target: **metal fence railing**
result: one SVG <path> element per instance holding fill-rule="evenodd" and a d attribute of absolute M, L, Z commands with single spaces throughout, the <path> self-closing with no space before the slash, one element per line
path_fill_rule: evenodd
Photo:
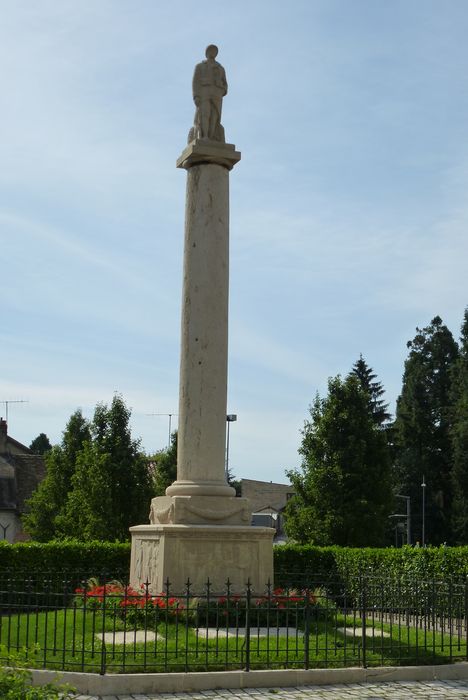
<path fill-rule="evenodd" d="M 92 578 L 66 573 L 50 575 L 46 573 L 24 574 L 7 572 L 0 576 L 0 660 L 6 662 L 14 658 L 32 667 L 95 672 L 157 672 L 243 669 L 308 668 L 391 665 L 439 664 L 468 659 L 468 586 L 449 582 L 402 580 L 392 581 L 365 576 L 351 578 L 347 583 L 330 581 L 285 588 L 266 585 L 263 592 L 254 591 L 248 583 L 240 593 L 227 582 L 222 594 L 213 590 L 209 580 L 202 591 L 195 591 L 189 580 L 183 594 L 173 595 L 169 581 L 162 592 L 154 593 L 149 582 L 136 591 L 123 580 L 111 580 L 103 575 Z"/>

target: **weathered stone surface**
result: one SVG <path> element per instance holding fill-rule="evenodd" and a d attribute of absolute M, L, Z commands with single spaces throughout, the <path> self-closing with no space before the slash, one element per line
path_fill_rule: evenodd
<path fill-rule="evenodd" d="M 222 144 L 218 142 L 205 139 L 204 140 L 196 139 L 188 144 L 176 162 L 177 167 L 181 168 L 188 169 L 195 165 L 208 164 L 217 164 L 231 170 L 236 163 L 240 161 L 241 157 L 241 153 L 235 150 L 234 144 Z"/>
<path fill-rule="evenodd" d="M 249 501 L 243 498 L 231 497 L 221 497 L 190 495 L 191 496 L 157 497 L 151 500 L 150 524 L 208 524 L 225 525 L 229 524 L 250 525 L 251 521 L 251 510 Z"/>
<path fill-rule="evenodd" d="M 260 593 L 264 592 L 268 581 L 273 582 L 273 567 L 272 532 L 271 528 L 232 526 L 195 525 L 141 525 L 132 528 L 131 585 L 136 588 L 148 581 L 150 591 L 155 594 L 164 592 L 167 579 L 171 582 L 171 594 L 183 594 L 189 579 L 192 593 L 203 593 L 208 579 L 211 583 L 211 594 L 221 594 L 225 592 L 227 579 L 231 584 L 231 591 L 243 592 L 249 579 L 254 591 Z"/>
<path fill-rule="evenodd" d="M 226 408 L 227 398 L 229 223 L 229 173 L 223 166 L 212 164 L 192 166 L 188 171 L 187 186 L 181 344 L 177 481 L 166 490 L 167 495 L 192 495 L 235 496 L 234 489 L 228 486 L 225 475 Z"/>
<path fill-rule="evenodd" d="M 150 514 L 151 525 L 132 527 L 131 582 L 136 587 L 149 580 L 153 592 L 160 593 L 168 578 L 175 592 L 183 592 L 188 579 L 202 593 L 208 578 L 213 582 L 212 592 L 222 592 L 229 578 L 234 590 L 243 591 L 248 579 L 256 591 L 263 591 L 267 582 L 273 578 L 273 528 L 250 527 L 251 510 L 247 499 L 236 499 L 234 489 L 228 485 L 225 472 L 228 336 L 229 244 L 229 172 L 241 156 L 234 145 L 224 143 L 224 132 L 220 122 L 222 97 L 228 90 L 223 69 L 214 61 L 218 49 L 212 45 L 207 50 L 207 61 L 197 66 L 194 79 L 194 98 L 197 105 L 195 124 L 186 147 L 176 165 L 187 170 L 183 292 L 182 305 L 177 480 L 166 489 L 166 496 L 153 499 Z"/>
<path fill-rule="evenodd" d="M 215 60 L 218 53 L 218 47 L 212 44 L 207 47 L 205 52 L 206 60 L 196 65 L 194 72 L 192 83 L 193 98 L 196 106 L 194 125 L 189 133 L 189 142 L 195 138 L 204 138 L 224 142 L 225 138 L 224 129 L 221 124 L 222 101 L 228 90 L 226 75 L 223 66 Z"/>

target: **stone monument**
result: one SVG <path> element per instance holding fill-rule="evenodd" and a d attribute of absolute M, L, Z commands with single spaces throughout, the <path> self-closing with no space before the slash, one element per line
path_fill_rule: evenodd
<path fill-rule="evenodd" d="M 148 581 L 153 594 L 163 591 L 166 580 L 170 580 L 172 593 L 182 592 L 188 579 L 192 582 L 192 591 L 202 590 L 209 577 L 213 592 L 222 592 L 228 579 L 235 590 L 243 590 L 248 579 L 256 591 L 262 592 L 268 581 L 273 579 L 272 528 L 251 527 L 251 509 L 247 499 L 236 497 L 234 489 L 228 485 L 225 474 L 228 332 L 229 232 L 229 172 L 242 157 L 233 144 L 226 144 L 221 119 L 222 101 L 227 92 L 225 69 L 215 60 L 219 49 L 211 44 L 206 50 L 206 60 L 194 67 L 193 96 L 196 107 L 194 124 L 189 133 L 188 144 L 177 161 L 177 167 L 187 170 L 184 264 L 182 308 L 177 479 L 166 491 L 166 495 L 152 499 L 149 525 L 132 526 L 131 584 L 136 587 Z"/>

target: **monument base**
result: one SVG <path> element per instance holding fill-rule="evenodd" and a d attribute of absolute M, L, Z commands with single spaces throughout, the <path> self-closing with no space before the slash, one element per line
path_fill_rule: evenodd
<path fill-rule="evenodd" d="M 156 595 L 166 591 L 166 581 L 170 581 L 170 593 L 176 595 L 185 593 L 188 579 L 191 593 L 204 593 L 208 578 L 211 584 L 210 593 L 221 595 L 226 592 L 226 582 L 230 580 L 232 592 L 243 593 L 249 580 L 255 593 L 263 593 L 269 581 L 273 583 L 273 553 L 272 542 L 275 530 L 270 528 L 243 526 L 183 525 L 141 525 L 130 528 L 132 539 L 130 577 L 130 585 L 137 589 L 143 584 L 149 583 L 149 591 Z"/>

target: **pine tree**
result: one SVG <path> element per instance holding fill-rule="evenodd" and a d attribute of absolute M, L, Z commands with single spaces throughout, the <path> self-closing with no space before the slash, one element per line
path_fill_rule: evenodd
<path fill-rule="evenodd" d="M 51 450 L 52 446 L 46 434 L 41 432 L 30 444 L 29 448 L 34 454 L 42 456 Z"/>
<path fill-rule="evenodd" d="M 353 366 L 352 372 L 359 380 L 364 391 L 366 391 L 369 397 L 369 406 L 376 424 L 380 427 L 385 427 L 385 424 L 390 420 L 391 416 L 388 412 L 388 403 L 385 403 L 382 397 L 385 393 L 381 382 L 376 381 L 377 377 L 372 368 L 369 367 L 361 354 L 360 357 Z"/>
<path fill-rule="evenodd" d="M 302 444 L 299 450 L 303 460 L 300 469 L 287 472 L 295 490 L 295 495 L 288 503 L 286 509 L 286 529 L 289 536 L 301 542 L 309 542 L 319 545 L 378 546 L 383 544 L 392 502 L 389 450 L 384 432 L 376 424 L 369 402 L 369 397 L 357 377 L 351 374 L 344 381 L 339 377 L 329 380 L 327 398 L 317 396 L 310 410 L 310 419 L 304 423 Z"/>
<path fill-rule="evenodd" d="M 451 470 L 452 466 L 451 423 L 451 375 L 458 356 L 458 347 L 451 333 L 439 317 L 435 317 L 429 326 L 417 330 L 415 338 L 407 344 L 410 352 L 405 364 L 402 391 L 397 401 L 396 416 L 393 431 L 396 454 L 396 472 L 400 493 L 411 496 L 413 540 L 421 539 L 422 507 L 422 497 L 421 484 L 424 475 L 426 484 L 426 543 L 437 544 L 452 540 L 451 514 L 452 500 Z"/>
<path fill-rule="evenodd" d="M 82 415 L 81 410 L 77 410 L 70 418 L 63 434 L 61 444 L 53 447 L 45 456 L 46 476 L 27 503 L 28 512 L 23 518 L 23 526 L 33 539 L 41 541 L 47 541 L 61 535 L 58 523 L 62 518 L 68 494 L 72 486 L 72 478 L 75 471 L 77 456 L 82 449 L 84 444 L 90 439 L 90 431 L 88 422 Z"/>
<path fill-rule="evenodd" d="M 454 367 L 452 377 L 452 394 L 453 406 L 451 436 L 453 454 L 452 479 L 453 498 L 452 515 L 452 523 L 454 544 L 461 545 L 468 545 L 468 307 L 464 314 L 464 320 L 462 325 L 460 341 L 460 355 Z"/>

